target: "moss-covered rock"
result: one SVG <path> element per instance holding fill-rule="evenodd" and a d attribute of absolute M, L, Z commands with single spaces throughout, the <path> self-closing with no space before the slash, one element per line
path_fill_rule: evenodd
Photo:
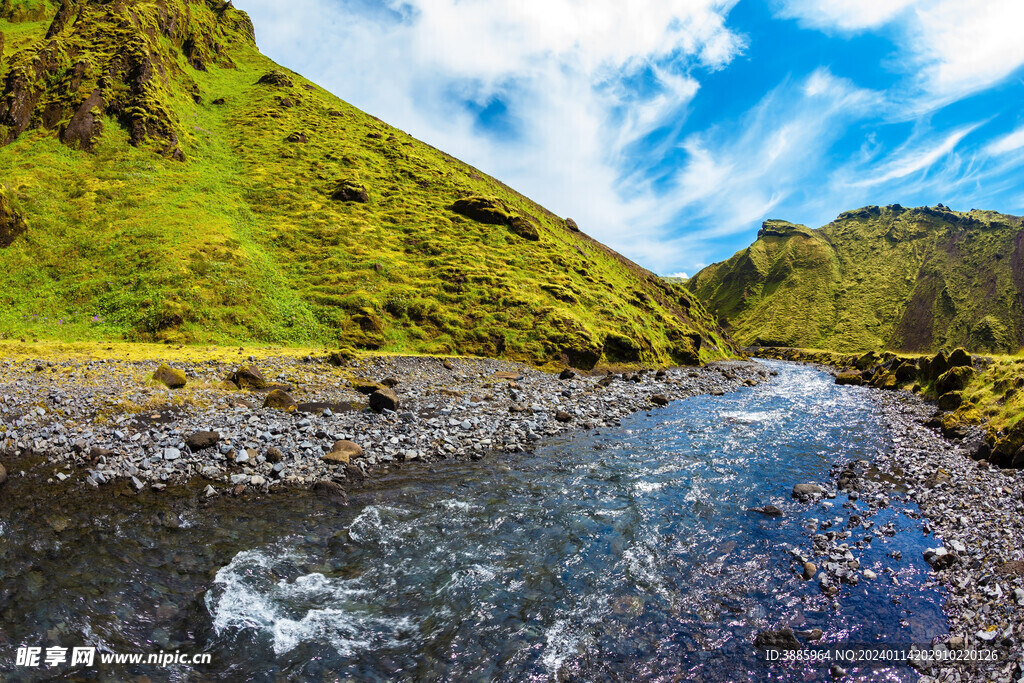
<path fill-rule="evenodd" d="M 451 206 L 452 211 L 482 223 L 496 225 L 507 225 L 511 216 L 505 204 L 496 198 L 478 196 L 469 196 L 455 201 Z"/>
<path fill-rule="evenodd" d="M 957 366 L 947 371 L 938 377 L 935 382 L 935 392 L 940 396 L 949 392 L 960 391 L 966 389 L 975 375 L 974 367 L 966 366 Z"/>
<path fill-rule="evenodd" d="M 369 201 L 369 196 L 365 187 L 354 180 L 348 179 L 344 179 L 337 182 L 332 191 L 331 198 L 336 201 L 361 203 L 365 203 Z"/>
<path fill-rule="evenodd" d="M 281 389 L 273 389 L 266 397 L 264 401 L 263 407 L 289 412 L 293 412 L 297 410 L 298 404 L 288 393 Z"/>
<path fill-rule="evenodd" d="M 967 367 L 973 366 L 973 358 L 966 350 L 961 347 L 958 347 L 949 355 L 947 363 L 948 368 Z"/>
<path fill-rule="evenodd" d="M 863 385 L 864 382 L 860 372 L 852 371 L 840 372 L 836 377 L 835 382 L 838 385 L 845 385 L 858 386 Z"/>
<path fill-rule="evenodd" d="M 187 382 L 187 376 L 181 369 L 173 368 L 166 363 L 162 363 L 153 374 L 154 380 L 162 383 L 169 388 L 174 389 L 180 388 L 185 386 Z"/>
<path fill-rule="evenodd" d="M 540 238 L 539 232 L 536 225 L 528 219 L 522 216 L 511 216 L 508 221 L 508 227 L 511 232 L 525 239 L 532 241 L 538 241 Z"/>
<path fill-rule="evenodd" d="M 963 394 L 959 391 L 951 391 L 940 395 L 937 404 L 940 410 L 949 411 L 955 411 L 963 404 Z"/>
<path fill-rule="evenodd" d="M 243 364 L 227 378 L 235 383 L 240 389 L 253 390 L 257 391 L 266 389 L 271 385 L 259 369 L 252 365 Z"/>

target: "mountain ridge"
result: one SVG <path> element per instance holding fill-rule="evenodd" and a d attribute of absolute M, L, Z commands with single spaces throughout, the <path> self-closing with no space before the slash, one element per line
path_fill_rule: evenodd
<path fill-rule="evenodd" d="M 909 209 L 897 205 L 871 206 L 841 213 L 833 222 L 814 230 L 784 221 L 766 221 L 753 244 L 727 260 L 706 267 L 686 284 L 742 345 L 818 348 L 849 352 L 886 348 L 917 353 L 961 346 L 981 352 L 1012 353 L 1024 346 L 1024 218 L 988 211 L 956 212 L 942 205 Z"/>

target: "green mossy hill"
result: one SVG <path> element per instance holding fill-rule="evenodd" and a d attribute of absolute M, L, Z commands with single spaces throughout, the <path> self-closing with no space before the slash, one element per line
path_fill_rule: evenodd
<path fill-rule="evenodd" d="M 221 0 L 3 1 L 0 5 L 0 314 L 0 337 L 222 343 L 252 342 L 423 353 L 501 356 L 543 364 L 567 362 L 585 368 L 598 363 L 693 363 L 733 352 L 712 318 L 683 288 L 668 284 L 585 235 L 571 219 L 561 219 L 479 171 L 364 113 L 258 53 L 249 17 Z"/>
<path fill-rule="evenodd" d="M 835 383 L 845 385 L 864 385 L 884 389 L 913 391 L 936 403 L 941 412 L 928 423 L 948 437 L 961 439 L 969 454 L 976 459 L 985 460 L 998 467 L 1024 469 L 1024 358 L 971 356 L 964 348 L 922 356 L 873 351 L 862 354 L 850 354 L 808 349 L 761 348 L 754 352 L 757 356 L 826 364 L 840 368 Z"/>
<path fill-rule="evenodd" d="M 978 352 L 1013 353 L 1024 347 L 1024 218 L 986 211 L 956 212 L 942 206 L 908 209 L 895 205 L 880 208 L 873 206 L 841 214 L 834 222 L 815 230 L 779 221 L 766 221 L 755 242 L 725 262 L 714 264 L 697 273 L 686 285 L 712 311 L 738 342 L 745 345 L 825 348 L 848 352 L 885 348 L 919 353 L 961 345 Z"/>

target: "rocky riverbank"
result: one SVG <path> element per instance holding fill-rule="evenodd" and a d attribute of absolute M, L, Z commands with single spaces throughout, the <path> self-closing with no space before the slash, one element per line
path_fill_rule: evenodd
<path fill-rule="evenodd" d="M 590 375 L 567 371 L 557 376 L 504 360 L 379 357 L 351 361 L 335 358 L 270 358 L 230 364 L 222 361 L 181 362 L 168 366 L 155 361 L 95 360 L 28 360 L 0 362 L 0 448 L 12 476 L 28 476 L 12 464 L 28 453 L 44 460 L 32 473 L 58 485 L 108 487 L 127 492 L 161 488 L 198 477 L 208 480 L 205 496 L 268 490 L 284 486 L 313 486 L 331 497 L 344 498 L 344 488 L 402 462 L 485 457 L 489 453 L 527 451 L 544 438 L 573 429 L 602 428 L 624 415 L 696 394 L 724 392 L 765 380 L 770 373 L 759 364 L 721 361 L 705 367 Z"/>
<path fill-rule="evenodd" d="M 907 501 L 915 502 L 925 519 L 925 531 L 934 537 L 934 544 L 923 556 L 934 573 L 934 584 L 946 588 L 948 598 L 944 609 L 950 620 L 950 635 L 932 643 L 937 651 L 996 650 L 998 661 L 925 663 L 917 667 L 924 681 L 1019 681 L 1024 677 L 1024 478 L 1019 470 L 1000 469 L 969 457 L 972 452 L 960 442 L 949 441 L 934 426 L 935 407 L 909 392 L 872 392 L 891 434 L 892 446 L 877 453 L 873 460 L 837 464 L 832 485 L 801 484 L 794 487 L 793 498 L 822 507 L 822 524 L 813 524 L 811 548 L 793 550 L 796 571 L 805 580 L 817 580 L 822 592 L 841 600 L 845 587 L 865 581 L 898 581 L 897 575 L 906 558 L 891 552 L 888 567 L 872 569 L 860 566 L 858 555 L 876 536 L 896 533 L 891 523 L 877 526 L 873 518 L 884 509 L 905 507 Z M 845 493 L 849 500 L 840 506 L 832 501 Z M 785 638 L 795 646 L 800 643 L 791 632 Z M 813 634 L 797 634 L 811 641 Z"/>

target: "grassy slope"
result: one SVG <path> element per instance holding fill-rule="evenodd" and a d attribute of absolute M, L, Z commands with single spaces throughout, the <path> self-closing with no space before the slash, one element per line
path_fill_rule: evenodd
<path fill-rule="evenodd" d="M 602 361 L 672 362 L 686 359 L 698 341 L 702 360 L 728 354 L 728 345 L 710 316 L 681 288 L 661 281 L 490 177 L 354 108 L 262 56 L 251 40 L 247 16 L 214 0 L 86 2 L 52 39 L 44 38 L 57 7 L 32 0 L 13 0 L 14 7 L 45 15 L 41 21 L 0 21 L 5 40 L 0 72 L 9 102 L 18 68 L 41 93 L 26 131 L 0 120 L 0 136 L 14 138 L 0 155 L 0 181 L 30 229 L 0 254 L 0 337 L 36 336 L 64 340 L 110 339 L 344 345 L 395 351 L 497 355 L 543 363 L 603 354 Z M 481 224 L 450 211 L 452 202 L 469 194 L 497 198 L 513 213 L 533 218 L 541 239 L 529 242 L 503 226 Z M 101 89 L 108 106 L 93 109 L 103 126 L 88 153 L 61 143 L 62 132 L 93 87 Z M 140 95 L 129 76 L 113 84 L 101 82 L 99 66 L 122 54 L 147 56 L 156 75 Z M 330 195 L 341 180 L 366 187 L 367 203 L 334 201 Z M 287 76 L 285 85 L 256 84 L 261 77 L 276 70 Z M 148 134 L 133 139 L 129 132 L 141 121 Z M 74 70 L 82 60 L 89 65 L 80 84 Z M 59 121 L 47 115 L 47 102 L 60 109 Z M 184 161 L 169 158 L 179 149 Z"/>
<path fill-rule="evenodd" d="M 871 207 L 842 214 L 837 220 L 817 230 L 797 229 L 790 234 L 767 234 L 764 229 L 756 242 L 727 261 L 707 267 L 691 279 L 687 286 L 718 315 L 740 344 L 832 349 L 847 352 L 884 348 L 923 352 L 962 345 L 976 351 L 1017 352 L 1024 343 L 1024 220 L 983 210 L 961 213 L 941 208 L 906 209 L 895 207 Z"/>

